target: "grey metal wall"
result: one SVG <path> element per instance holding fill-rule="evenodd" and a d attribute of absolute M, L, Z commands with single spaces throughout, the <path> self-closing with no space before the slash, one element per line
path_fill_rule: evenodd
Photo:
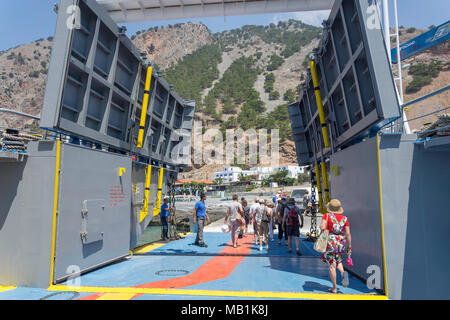
<path fill-rule="evenodd" d="M 448 248 L 450 241 L 450 217 L 448 213 L 448 198 L 450 194 L 450 171 L 448 167 L 450 160 L 450 148 L 438 150 L 424 149 L 423 144 L 417 144 L 415 135 L 380 135 L 379 142 L 381 193 L 387 287 L 389 299 L 449 299 L 448 286 L 450 279 L 447 266 L 450 262 L 450 252 Z M 338 176 L 331 170 L 330 185 L 331 197 L 341 200 L 345 213 L 349 218 L 352 237 L 354 267 L 348 269 L 366 279 L 371 275 L 366 272 L 369 265 L 379 266 L 383 274 L 383 259 L 378 174 L 377 147 L 377 136 L 333 154 L 330 158 L 330 166 L 338 168 Z M 384 289 L 384 278 L 380 284 Z"/>
<path fill-rule="evenodd" d="M 49 285 L 50 277 L 51 246 L 52 240 L 52 228 L 56 151 L 54 142 L 29 142 L 28 147 L 28 155 L 23 162 L 0 162 L 0 285 L 12 285 L 46 287 Z"/>
<path fill-rule="evenodd" d="M 450 282 L 450 274 L 447 269 L 450 262 L 450 217 L 449 213 L 450 179 L 450 149 L 439 151 L 425 150 L 422 145 L 412 143 L 416 140 L 416 135 L 382 135 L 380 141 L 380 154 L 383 200 L 383 209 L 388 286 L 389 297 L 395 299 L 450 299 L 450 293 L 448 289 Z"/>
<path fill-rule="evenodd" d="M 61 154 L 61 167 L 56 238 L 55 263 L 55 280 L 59 281 L 71 274 L 66 269 L 72 265 L 78 266 L 82 272 L 98 266 L 129 254 L 130 234 L 131 190 L 131 180 L 132 172 L 131 159 L 128 157 L 80 147 L 62 143 Z M 119 176 L 119 168 L 125 168 L 123 175 Z M 86 237 L 81 235 L 86 231 Z M 87 208 L 87 212 L 83 213 Z"/>
<path fill-rule="evenodd" d="M 330 157 L 330 168 L 338 167 L 338 173 L 337 177 L 331 168 L 330 177 L 330 198 L 335 198 L 341 201 L 344 211 L 349 220 L 352 239 L 352 257 L 354 262 L 354 266 L 349 268 L 352 272 L 365 279 L 371 275 L 367 273 L 367 268 L 372 265 L 378 266 L 383 278 L 383 263 L 381 229 L 381 219 L 379 195 L 377 148 L 376 137 L 339 151 Z M 384 280 L 381 278 L 381 288 L 384 289 Z"/>

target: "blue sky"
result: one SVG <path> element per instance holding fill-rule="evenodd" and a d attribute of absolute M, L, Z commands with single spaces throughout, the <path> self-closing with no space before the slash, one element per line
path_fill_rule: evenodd
<path fill-rule="evenodd" d="M 53 36 L 56 22 L 56 15 L 53 11 L 53 4 L 59 0 L 0 0 L 0 50 L 5 50 L 18 45 L 29 43 L 38 39 Z M 293 18 L 318 26 L 328 13 L 322 12 L 309 12 L 243 16 L 218 17 L 214 18 L 193 19 L 178 21 L 158 21 L 154 23 L 138 23 L 126 24 L 129 36 L 140 30 L 147 29 L 151 27 L 190 21 L 202 21 L 213 33 L 240 27 L 247 24 L 260 25 L 266 25 L 272 22 L 276 22 Z M 407 27 L 426 28 L 431 25 L 438 25 L 450 19 L 450 0 L 398 0 L 399 18 L 399 24 Z"/>

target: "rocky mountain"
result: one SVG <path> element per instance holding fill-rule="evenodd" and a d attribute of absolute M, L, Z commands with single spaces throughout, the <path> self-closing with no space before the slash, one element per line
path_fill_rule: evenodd
<path fill-rule="evenodd" d="M 182 24 L 169 25 L 165 27 L 155 27 L 145 30 L 139 31 L 134 35 L 131 38 L 136 47 L 147 53 L 147 57 L 154 61 L 159 69 L 164 70 L 176 63 L 185 56 L 192 53 L 203 46 L 210 44 L 213 40 L 213 36 L 207 27 L 201 23 L 190 23 Z"/>
<path fill-rule="evenodd" d="M 293 20 L 265 26 L 248 26 L 214 34 L 202 23 L 177 24 L 140 31 L 131 37 L 134 44 L 150 58 L 163 73 L 168 82 L 173 84 L 177 92 L 186 100 L 195 99 L 197 103 L 196 120 L 202 120 L 204 128 L 216 128 L 223 131 L 234 128 L 279 129 L 281 138 L 280 149 L 282 162 L 296 162 L 295 152 L 286 105 L 295 100 L 299 86 L 307 68 L 306 56 L 318 45 L 321 29 Z M 0 107 L 12 109 L 39 116 L 44 94 L 46 77 L 51 52 L 52 37 L 0 52 Z M 405 102 L 447 85 L 450 77 L 449 64 L 450 52 L 448 42 L 403 61 L 404 96 Z M 425 102 L 412 106 L 407 112 L 408 120 L 448 105 L 449 93 L 443 93 Z M 38 122 L 3 113 L 0 117 L 0 127 L 37 128 Z M 186 173 L 186 177 L 205 178 L 215 168 L 203 164 Z M 401 43 L 426 31 L 412 28 L 401 28 Z M 424 123 L 436 119 L 436 114 L 409 122 L 412 130 L 419 130 Z"/>
<path fill-rule="evenodd" d="M 40 39 L 32 43 L 20 46 L 6 51 L 0 54 L 0 108 L 6 108 L 15 110 L 33 115 L 39 115 L 43 101 L 49 61 L 51 53 L 52 43 L 52 37 L 46 40 Z M 14 115 L 0 113 L 0 127 L 23 128 L 37 127 L 39 122 Z"/>

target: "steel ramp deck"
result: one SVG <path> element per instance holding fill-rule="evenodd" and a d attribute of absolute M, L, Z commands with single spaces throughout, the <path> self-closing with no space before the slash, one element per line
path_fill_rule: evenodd
<path fill-rule="evenodd" d="M 276 234 L 274 241 L 270 242 L 269 251 L 265 248 L 261 251 L 252 242 L 254 236 L 248 235 L 240 240 L 238 248 L 232 248 L 229 234 L 217 233 L 205 233 L 204 238 L 209 247 L 204 248 L 194 245 L 195 234 L 191 234 L 177 241 L 151 244 L 137 249 L 132 257 L 85 274 L 80 277 L 79 287 L 69 287 L 75 282 L 67 282 L 45 289 L 19 287 L 0 290 L 0 299 L 27 300 L 50 299 L 65 300 L 69 299 L 98 300 L 163 299 L 172 300 L 195 299 L 348 299 L 384 299 L 387 298 L 370 289 L 360 280 L 350 275 L 350 284 L 348 289 L 338 285 L 340 294 L 329 294 L 328 289 L 331 285 L 328 274 L 328 268 L 312 248 L 312 242 L 301 241 L 302 257 L 297 256 L 294 249 L 289 255 L 283 239 L 282 246 L 278 246 Z"/>

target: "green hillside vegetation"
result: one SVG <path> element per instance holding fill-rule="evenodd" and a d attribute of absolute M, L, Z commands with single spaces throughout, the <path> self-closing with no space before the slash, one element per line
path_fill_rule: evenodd
<path fill-rule="evenodd" d="M 277 91 L 275 90 L 269 93 L 269 100 L 278 100 L 280 97 L 280 93 Z"/>
<path fill-rule="evenodd" d="M 312 39 L 320 37 L 322 30 L 321 28 L 308 25 L 298 21 L 291 19 L 285 22 L 281 21 L 276 25 L 272 23 L 268 26 L 245 26 L 239 29 L 235 29 L 217 34 L 218 39 L 224 43 L 229 44 L 235 43 L 240 39 L 249 39 L 253 36 L 257 36 L 265 42 L 274 46 L 280 45 L 284 47 L 284 49 L 281 54 L 285 58 L 289 57 L 296 52 L 300 51 L 301 47 L 311 42 Z M 289 26 L 301 30 L 295 31 L 288 31 Z"/>
<path fill-rule="evenodd" d="M 413 79 L 408 85 L 405 89 L 406 93 L 414 93 L 419 91 L 423 87 L 431 83 L 433 78 L 437 77 L 444 66 L 442 62 L 438 61 L 433 61 L 429 63 L 431 64 L 421 63 L 411 66 L 409 70 L 409 74 L 413 75 Z"/>
<path fill-rule="evenodd" d="M 277 55 L 276 54 L 272 54 L 270 57 L 270 62 L 268 66 L 267 67 L 267 71 L 271 71 L 275 70 L 279 67 L 284 63 L 284 59 Z"/>
<path fill-rule="evenodd" d="M 270 73 L 266 75 L 264 84 L 264 88 L 265 92 L 269 92 L 273 91 L 274 87 L 275 77 L 273 73 Z"/>
<path fill-rule="evenodd" d="M 250 57 L 241 57 L 233 62 L 224 74 L 221 79 L 208 94 L 205 98 L 203 111 L 208 114 L 216 118 L 220 118 L 216 111 L 217 107 L 217 99 L 225 106 L 223 113 L 233 113 L 236 111 L 236 107 L 244 103 L 244 102 L 252 104 L 251 100 L 255 98 L 255 94 L 259 101 L 259 93 L 253 89 L 253 85 L 256 80 L 258 74 L 262 72 L 254 67 L 254 60 Z"/>
<path fill-rule="evenodd" d="M 288 104 L 283 104 L 278 106 L 264 117 L 261 120 L 261 124 L 263 128 L 272 129 L 279 129 L 279 136 L 281 142 L 287 139 L 293 140 L 293 135 L 290 121 L 288 111 Z"/>
<path fill-rule="evenodd" d="M 296 97 L 295 91 L 292 89 L 288 89 L 283 96 L 283 99 L 289 103 L 291 103 L 295 101 Z"/>
<path fill-rule="evenodd" d="M 279 129 L 281 141 L 293 138 L 287 107 L 289 103 L 295 101 L 297 94 L 293 88 L 286 91 L 282 97 L 286 104 L 280 105 L 266 115 L 266 105 L 261 99 L 258 92 L 253 87 L 258 75 L 267 70 L 265 74 L 264 89 L 269 95 L 269 99 L 278 100 L 282 96 L 274 89 L 275 79 L 274 74 L 270 72 L 280 67 L 284 62 L 286 58 L 301 50 L 302 47 L 321 35 L 322 29 L 304 24 L 300 21 L 291 20 L 267 26 L 245 26 L 239 29 L 212 34 L 213 44 L 204 46 L 187 56 L 164 72 L 164 77 L 185 100 L 197 100 L 197 111 L 211 116 L 217 120 L 222 121 L 220 128 L 224 133 L 226 129 Z M 256 48 L 256 53 L 249 57 L 242 57 L 234 61 L 202 101 L 201 94 L 203 90 L 212 86 L 213 81 L 218 79 L 219 75 L 218 64 L 222 62 L 222 54 L 231 50 L 236 46 L 244 51 L 252 47 Z M 260 63 L 263 55 L 261 46 L 257 47 L 257 37 L 274 48 L 278 48 L 282 55 L 274 54 L 269 57 L 269 63 L 262 70 L 255 66 L 256 62 Z M 306 58 L 303 64 L 307 64 Z M 225 116 L 226 120 L 221 120 Z"/>
<path fill-rule="evenodd" d="M 164 76 L 167 81 L 174 85 L 174 89 L 186 100 L 192 100 L 201 101 L 201 91 L 211 86 L 213 81 L 219 77 L 219 71 L 217 67 L 222 60 L 222 47 L 216 43 L 212 45 L 205 45 L 191 54 L 184 57 L 180 62 L 166 70 Z"/>

